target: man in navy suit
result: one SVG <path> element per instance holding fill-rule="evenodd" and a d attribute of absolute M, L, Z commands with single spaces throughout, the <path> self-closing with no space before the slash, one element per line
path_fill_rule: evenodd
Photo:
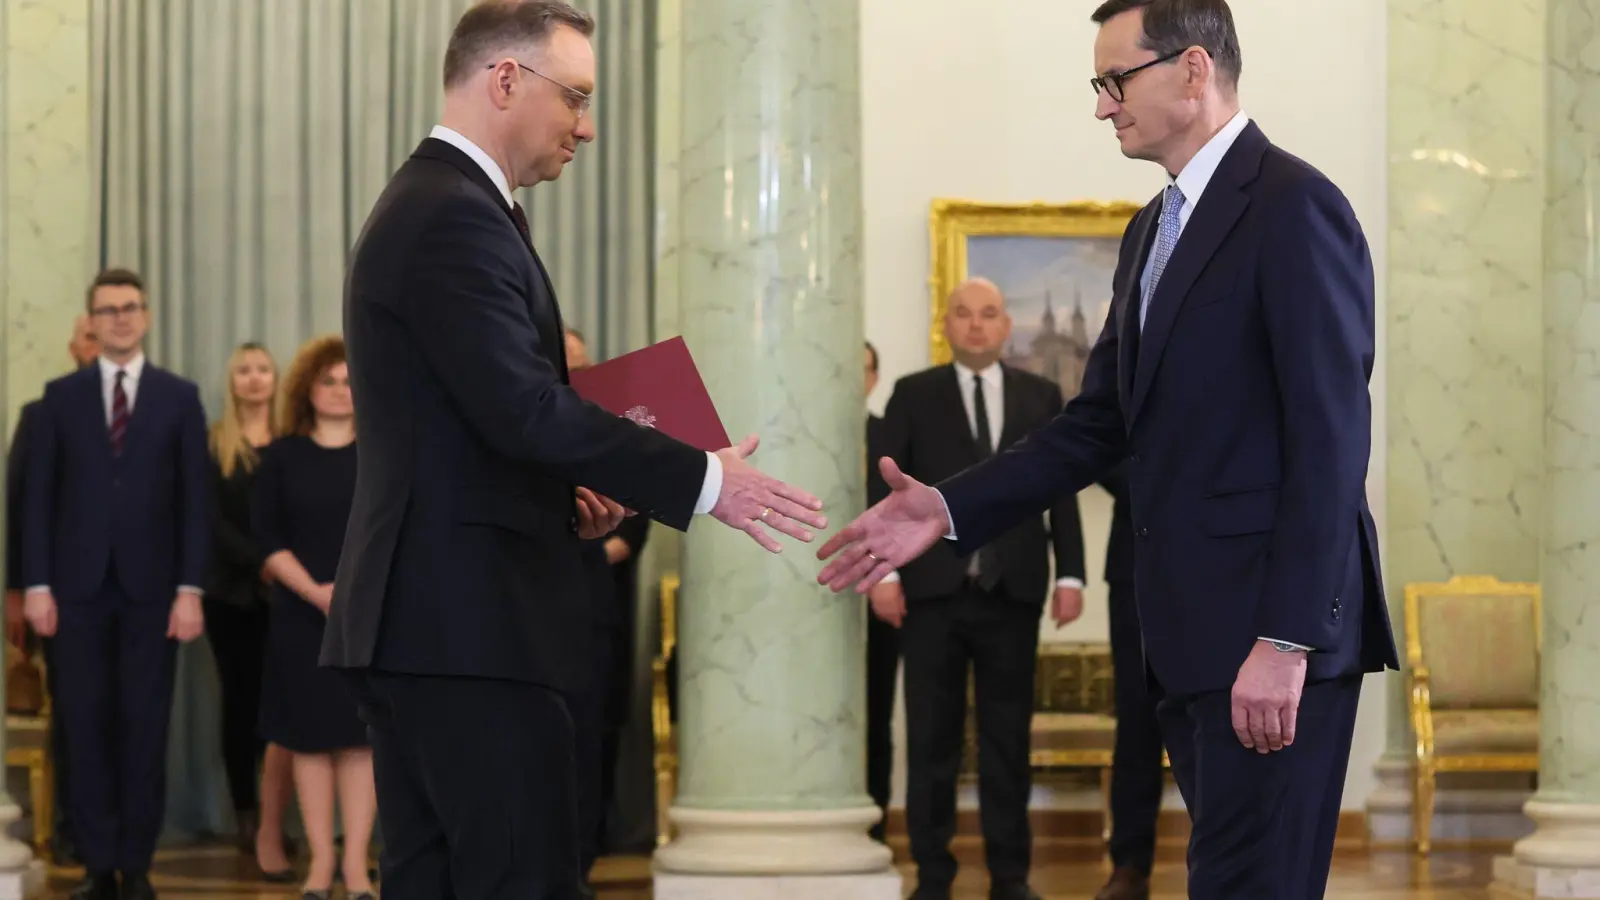
<path fill-rule="evenodd" d="M 199 588 L 209 556 L 210 510 L 205 418 L 196 385 L 147 363 L 142 350 L 150 319 L 142 281 L 133 271 L 113 269 L 100 273 L 90 287 L 87 306 L 102 347 L 97 363 L 48 384 L 30 422 L 24 489 L 24 614 L 37 633 L 54 639 L 57 665 L 54 712 L 63 718 L 73 777 L 68 800 L 78 852 L 88 875 L 72 894 L 74 900 L 146 900 L 155 896 L 147 877 L 164 816 L 166 742 L 171 705 L 177 641 L 193 641 L 203 630 Z"/>
<path fill-rule="evenodd" d="M 1094 13 L 1097 117 L 1111 122 L 1125 155 L 1162 164 L 1169 183 L 1129 224 L 1122 241 L 1111 310 L 1087 365 L 1082 391 L 1056 419 L 1004 453 L 930 488 L 881 463 L 893 493 L 822 547 L 824 584 L 863 591 L 944 537 L 968 553 L 1125 462 L 1135 540 L 1136 601 L 1151 688 L 1160 692 L 1161 732 L 1190 813 L 1189 895 L 1196 898 L 1321 897 L 1325 889 L 1362 674 L 1399 667 L 1379 578 L 1377 538 L 1363 490 L 1371 443 L 1370 373 L 1374 355 L 1374 275 L 1363 232 L 1343 194 L 1317 170 L 1273 145 L 1238 108 L 1240 51 L 1225 0 L 1109 0 Z"/>

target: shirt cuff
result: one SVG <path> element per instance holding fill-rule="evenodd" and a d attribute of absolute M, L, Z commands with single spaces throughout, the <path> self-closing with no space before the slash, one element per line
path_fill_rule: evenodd
<path fill-rule="evenodd" d="M 204 597 L 204 591 L 198 587 L 187 585 L 179 585 L 178 590 L 179 593 L 191 593 L 198 597 Z"/>
<path fill-rule="evenodd" d="M 693 511 L 694 514 L 707 514 L 714 508 L 721 492 L 723 480 L 723 468 L 719 458 L 713 453 L 707 452 L 707 467 L 700 494 Z"/>
<path fill-rule="evenodd" d="M 1266 641 L 1270 643 L 1281 644 L 1300 650 L 1307 652 L 1314 652 L 1314 648 L 1292 642 L 1284 641 L 1278 639 L 1258 636 L 1258 640 Z"/>
<path fill-rule="evenodd" d="M 1056 585 L 1057 588 L 1072 588 L 1080 590 L 1084 589 L 1084 582 L 1080 579 L 1072 577 L 1057 578 Z"/>
<path fill-rule="evenodd" d="M 948 525 L 948 530 L 944 537 L 947 540 L 956 540 L 957 538 L 952 517 L 947 504 L 941 492 L 935 489 L 935 494 L 940 499 L 941 505 L 944 509 Z"/>
<path fill-rule="evenodd" d="M 897 571 L 892 571 L 886 575 L 879 583 L 884 584 L 888 584 L 899 583 L 901 579 Z"/>
<path fill-rule="evenodd" d="M 26 594 L 30 594 L 51 593 L 51 587 L 48 585 L 36 585 L 27 587 Z"/>

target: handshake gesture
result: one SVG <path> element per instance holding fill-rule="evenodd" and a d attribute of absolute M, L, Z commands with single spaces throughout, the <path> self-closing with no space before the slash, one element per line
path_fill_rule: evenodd
<path fill-rule="evenodd" d="M 827 518 L 820 513 L 821 503 L 818 498 L 763 473 L 746 461 L 759 445 L 759 439 L 752 435 L 737 445 L 718 451 L 717 456 L 722 465 L 722 486 L 711 515 L 726 525 L 744 532 L 769 552 L 778 553 L 783 549 L 771 532 L 778 532 L 805 542 L 814 540 L 813 530 L 827 527 Z M 578 530 L 580 538 L 591 539 L 606 536 L 633 513 L 610 499 L 581 487 L 577 491 Z"/>

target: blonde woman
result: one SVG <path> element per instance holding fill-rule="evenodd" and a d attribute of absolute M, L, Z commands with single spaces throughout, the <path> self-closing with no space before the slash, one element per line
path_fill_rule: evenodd
<path fill-rule="evenodd" d="M 273 404 L 277 385 L 277 367 L 269 352 L 257 343 L 239 345 L 230 358 L 222 417 L 209 430 L 217 509 L 214 521 L 213 562 L 203 603 L 208 636 L 215 658 L 221 687 L 223 756 L 238 827 L 241 852 L 252 853 L 268 880 L 292 878 L 283 835 L 283 816 L 290 790 L 290 758 L 286 750 L 261 740 L 258 728 L 263 663 L 268 624 L 263 562 L 252 532 L 251 499 L 260 452 L 275 437 Z M 259 795 L 256 782 L 258 764 L 261 768 Z"/>
<path fill-rule="evenodd" d="M 370 744 L 350 693 L 336 672 L 318 667 L 318 657 L 356 480 L 354 413 L 342 339 L 326 336 L 307 342 L 291 365 L 279 400 L 283 434 L 264 453 L 256 488 L 253 518 L 268 572 L 274 581 L 261 716 L 262 735 L 292 752 L 294 780 L 311 856 L 304 892 L 308 900 L 326 900 L 335 878 L 341 875 L 352 900 L 370 896 L 369 843 L 377 806 Z M 342 860 L 336 854 L 334 821 L 336 797 L 345 841 Z"/>

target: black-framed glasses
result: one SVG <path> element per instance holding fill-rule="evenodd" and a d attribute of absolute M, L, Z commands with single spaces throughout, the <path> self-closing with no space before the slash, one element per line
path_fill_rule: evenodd
<path fill-rule="evenodd" d="M 592 106 L 594 97 L 590 94 L 580 91 L 537 70 L 513 59 L 520 68 L 562 89 L 567 98 L 569 107 L 576 113 L 581 115 L 587 112 Z M 487 65 L 485 69 L 494 69 L 498 63 Z"/>
<path fill-rule="evenodd" d="M 118 306 L 106 306 L 93 308 L 90 315 L 96 318 L 115 318 L 121 316 L 132 316 L 145 310 L 146 303 L 135 301 Z"/>
<path fill-rule="evenodd" d="M 1168 62 L 1182 55 L 1188 48 L 1181 49 L 1122 72 L 1111 72 L 1090 78 L 1090 83 L 1097 95 L 1103 90 L 1114 100 L 1119 103 L 1123 102 L 1125 82 L 1139 72 L 1157 65 Z"/>

